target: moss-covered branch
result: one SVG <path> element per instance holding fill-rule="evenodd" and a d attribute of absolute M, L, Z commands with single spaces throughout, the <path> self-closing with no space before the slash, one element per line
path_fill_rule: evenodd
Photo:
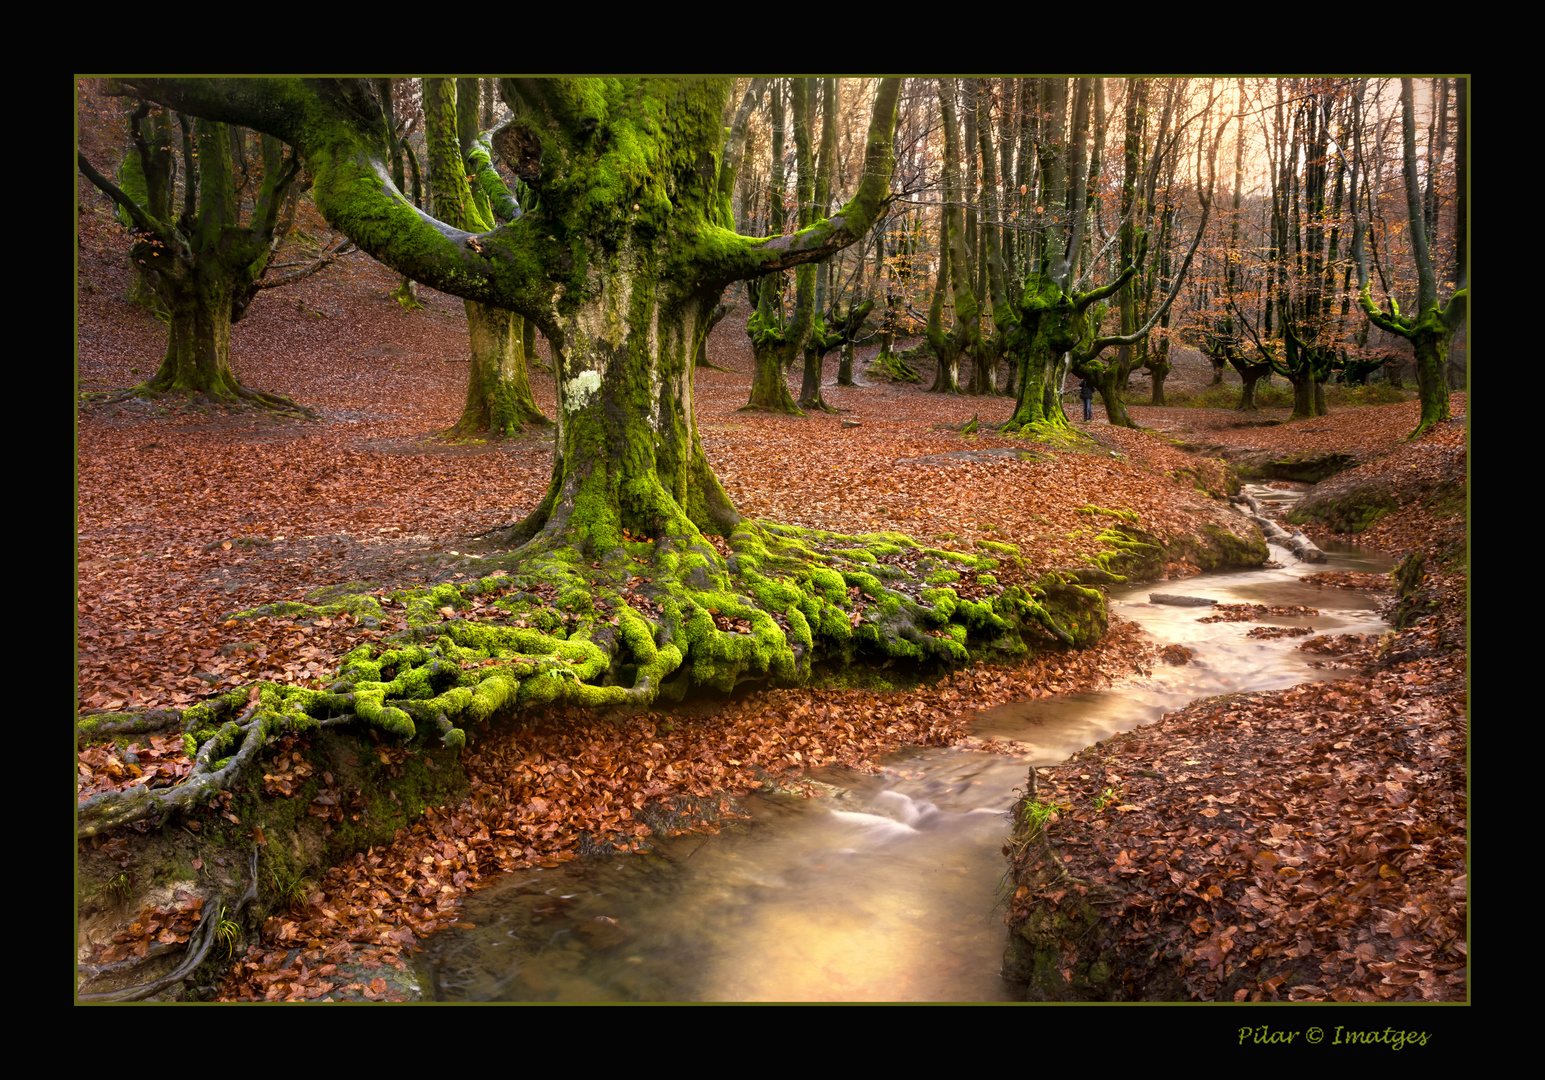
<path fill-rule="evenodd" d="M 388 134 L 378 105 L 372 116 L 368 88 L 352 93 L 346 85 L 363 80 L 273 79 L 237 79 L 135 80 L 124 83 L 124 89 L 186 112 L 267 132 L 293 145 L 306 158 L 313 175 L 312 195 L 322 215 L 368 254 L 432 288 L 542 318 L 550 312 L 555 279 L 562 281 L 575 262 L 565 246 L 542 238 L 526 219 L 485 234 L 470 233 L 431 218 L 412 204 L 392 183 Z"/>
<path fill-rule="evenodd" d="M 706 225 L 698 237 L 699 263 L 703 277 L 723 284 L 793 268 L 806 263 L 819 262 L 862 238 L 879 219 L 890 200 L 890 182 L 893 160 L 892 136 L 895 126 L 895 113 L 901 79 L 882 79 L 878 90 L 867 138 L 863 181 L 849 202 L 831 216 L 789 235 L 757 239 L 741 237 L 721 227 Z"/>
<path fill-rule="evenodd" d="M 82 152 L 77 152 L 78 167 L 91 183 L 105 194 L 127 215 L 135 229 L 164 243 L 175 243 L 175 232 L 154 219 L 132 198 L 115 184 L 97 171 Z"/>

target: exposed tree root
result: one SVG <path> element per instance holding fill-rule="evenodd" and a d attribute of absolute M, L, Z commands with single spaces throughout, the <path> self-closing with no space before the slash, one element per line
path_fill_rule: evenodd
<path fill-rule="evenodd" d="M 183 713 L 177 710 L 151 710 L 137 714 L 121 714 L 103 710 L 92 710 L 84 713 L 77 725 L 78 746 L 90 741 L 115 738 L 121 735 L 139 735 L 182 729 Z"/>
<path fill-rule="evenodd" d="M 159 399 L 163 397 L 184 397 L 193 403 L 230 408 L 246 407 L 299 419 L 320 420 L 320 413 L 285 396 L 254 390 L 237 382 L 232 395 L 213 390 L 205 391 L 161 388 L 147 382 L 114 391 L 87 392 L 81 395 L 82 404 L 99 408 L 115 405 L 134 399 Z"/>
<path fill-rule="evenodd" d="M 818 390 L 814 396 L 801 399 L 798 403 L 801 409 L 809 411 L 816 411 L 835 414 L 839 411 L 827 403 Z"/>
<path fill-rule="evenodd" d="M 995 572 L 1006 559 L 1009 578 L 1020 573 L 1015 549 L 982 541 L 980 554 L 927 548 L 898 533 L 846 535 L 743 521 L 726 541 L 697 534 L 642 539 L 626 533 L 622 546 L 598 559 L 587 557 L 545 530 L 521 551 L 479 563 L 488 575 L 471 582 L 400 591 L 378 600 L 376 595 L 340 597 L 316 613 L 370 608 L 383 619 L 403 614 L 406 627 L 381 645 L 363 645 L 341 658 L 337 681 L 325 691 L 261 683 L 180 713 L 98 714 L 81 720 L 82 738 L 180 727 L 195 766 L 177 787 L 105 791 L 78 805 L 78 835 L 85 838 L 127 823 L 194 809 L 233 784 L 265 745 L 287 733 L 356 721 L 403 742 L 428 729 L 450 748 L 461 749 L 472 726 L 528 706 L 642 707 L 699 689 L 728 692 L 747 680 L 798 685 L 811 677 L 813 665 L 892 660 L 940 670 L 978 658 L 1023 656 L 1030 644 L 1084 646 L 1098 639 L 1105 627 L 1103 595 L 1054 573 L 1034 584 L 1001 582 Z"/>
<path fill-rule="evenodd" d="M 234 922 L 249 903 L 257 899 L 258 854 L 255 846 L 252 853 L 250 881 L 247 889 L 232 908 L 228 908 L 219 894 L 203 897 L 201 921 L 185 947 L 186 957 L 173 971 L 152 981 L 114 991 L 97 993 L 79 993 L 76 1000 L 87 1002 L 119 1002 L 143 1000 L 188 977 L 206 961 L 218 938 L 221 924 L 228 920 Z M 82 985 L 86 985 L 106 974 L 134 970 L 173 950 L 158 950 L 153 947 L 145 957 L 95 967 L 83 965 L 81 970 L 89 975 Z"/>
<path fill-rule="evenodd" d="M 298 711 L 283 687 L 252 688 L 258 696 L 236 718 L 213 730 L 209 726 L 234 710 L 235 703 L 249 696 L 249 691 L 241 690 L 179 714 L 180 724 L 189 743 L 200 744 L 197 732 L 208 733 L 197 749 L 193 769 L 183 782 L 173 787 L 155 789 L 139 786 L 100 793 L 77 805 L 77 836 L 83 839 L 122 825 L 152 817 L 164 820 L 176 811 L 190 811 L 231 786 L 266 743 L 280 732 L 342 723 L 352 717 L 340 716 L 317 720 Z M 145 720 L 128 713 L 123 720 L 105 721 L 98 717 L 87 718 L 95 724 L 91 734 L 103 734 L 110 728 L 123 729 Z M 316 705 L 323 709 L 343 699 L 335 695 L 320 695 Z M 78 729 L 78 738 L 86 734 L 86 721 Z M 236 746 L 236 753 L 216 759 Z"/>
<path fill-rule="evenodd" d="M 236 393 L 242 399 L 261 407 L 285 413 L 294 413 L 311 420 L 319 420 L 321 415 L 311 409 L 296 402 L 286 396 L 253 390 L 237 382 Z"/>

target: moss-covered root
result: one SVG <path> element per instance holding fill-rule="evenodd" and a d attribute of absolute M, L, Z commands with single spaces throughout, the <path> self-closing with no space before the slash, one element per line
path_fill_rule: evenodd
<path fill-rule="evenodd" d="M 568 548 L 529 549 L 506 558 L 497 574 L 462 586 L 447 583 L 391 598 L 405 609 L 408 626 L 397 645 L 376 656 L 368 647 L 345 657 L 336 691 L 350 696 L 350 709 L 386 731 L 406 719 L 439 727 L 449 744 L 458 745 L 465 727 L 529 705 L 647 706 L 663 693 L 670 700 L 697 689 L 727 693 L 746 681 L 803 682 L 820 666 L 901 662 L 924 671 L 963 664 L 972 659 L 1018 657 L 1046 631 L 1066 645 L 1085 646 L 1098 638 L 1105 628 L 1103 595 L 1057 577 L 1034 585 L 1002 587 L 992 572 L 1004 558 L 1017 560 L 1017 552 L 1003 544 L 968 553 L 927 548 L 899 533 L 844 535 L 743 520 L 717 549 L 699 534 L 639 538 L 626 530 L 617 550 L 584 556 Z"/>
<path fill-rule="evenodd" d="M 320 413 L 286 396 L 252 389 L 232 378 L 219 387 L 201 389 L 180 384 L 158 376 L 149 381 L 115 391 L 97 392 L 81 396 L 84 402 L 101 406 L 117 404 L 133 398 L 161 398 L 169 396 L 184 398 L 196 405 L 248 406 L 298 419 L 321 420 Z"/>
<path fill-rule="evenodd" d="M 271 686 L 259 687 L 255 701 L 247 690 L 240 690 L 179 714 L 185 740 L 195 764 L 183 783 L 159 790 L 138 786 L 96 794 L 77 805 L 77 834 L 82 839 L 147 817 L 164 820 L 174 813 L 192 810 L 232 786 L 270 740 L 285 732 L 342 723 L 354 717 L 346 715 L 318 719 L 307 714 L 306 708 L 318 711 L 339 703 L 335 695 Z M 87 717 L 78 729 L 80 739 L 103 733 L 100 717 Z M 135 722 L 132 716 L 108 722 L 120 727 Z"/>
<path fill-rule="evenodd" d="M 698 689 L 727 692 L 752 679 L 794 685 L 810 678 L 816 664 L 901 663 L 925 673 L 984 659 L 1018 658 L 1047 633 L 1066 646 L 1083 647 L 1097 641 L 1107 626 L 1103 594 L 1055 573 L 1032 585 L 1001 586 L 993 572 L 1005 558 L 1019 562 L 1015 548 L 983 542 L 982 553 L 927 548 L 899 533 L 848 535 L 742 521 L 719 551 L 700 535 L 641 538 L 624 529 L 621 546 L 588 561 L 571 548 L 534 546 L 511 557 L 510 568 L 478 581 L 402 591 L 386 599 L 404 611 L 407 627 L 386 643 L 362 645 L 342 657 L 335 683 L 326 691 L 268 685 L 233 693 L 177 715 L 87 717 L 80 725 L 81 738 L 169 725 L 174 716 L 196 765 L 183 784 L 169 789 L 136 788 L 97 795 L 79 806 L 79 835 L 88 836 L 133 821 L 193 808 L 232 784 L 265 744 L 283 733 L 356 720 L 400 741 L 434 730 L 452 750 L 465 746 L 469 727 L 529 706 L 642 707 Z M 361 619 L 385 615 L 378 601 L 345 596 L 329 606 L 359 611 Z"/>

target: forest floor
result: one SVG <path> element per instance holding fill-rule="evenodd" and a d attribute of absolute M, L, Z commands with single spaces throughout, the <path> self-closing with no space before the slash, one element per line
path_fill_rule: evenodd
<path fill-rule="evenodd" d="M 320 686 L 349 648 L 385 634 L 343 621 L 229 620 L 230 613 L 344 583 L 395 584 L 460 579 L 458 544 L 534 508 L 548 484 L 552 436 L 537 432 L 506 441 L 449 444 L 436 437 L 459 417 L 466 379 L 462 302 L 425 290 L 423 310 L 405 311 L 389 297 L 396 279 L 357 253 L 327 274 L 259 298 L 232 334 L 232 360 L 247 386 L 284 394 L 320 412 L 321 422 L 288 421 L 172 398 L 83 406 L 78 417 L 77 698 L 79 709 L 180 708 L 255 680 Z M 223 998 L 393 998 L 396 983 L 359 973 L 396 968 L 419 936 L 456 920 L 460 895 L 506 869 L 563 861 L 598 846 L 637 847 L 651 831 L 643 800 L 678 825 L 711 829 L 713 816 L 734 813 L 733 795 L 822 763 L 873 769 L 880 755 L 902 744 L 961 742 L 974 711 L 997 703 L 1100 686 L 1154 663 L 1154 649 L 1133 626 L 1119 626 L 1095 650 L 1047 653 L 1019 668 L 974 667 L 909 691 L 773 690 L 636 717 L 538 716 L 522 728 L 476 741 L 465 760 L 473 795 L 399 830 L 396 842 L 331 869 L 264 922 L 261 939 L 230 965 Z M 856 367 L 860 386 L 823 389 L 838 413 L 800 418 L 742 413 L 752 365 L 742 317 L 718 326 L 696 380 L 697 417 L 708 458 L 743 515 L 844 532 L 898 530 L 939 543 L 978 536 L 1018 545 L 1031 568 L 1073 565 L 1100 550 L 1081 506 L 1128 507 L 1161 533 L 1195 491 L 1165 474 L 1198 466 L 1174 439 L 1281 452 L 1347 450 L 1368 463 L 1418 461 L 1425 445 L 1465 446 L 1460 423 L 1411 448 L 1400 443 L 1417 419 L 1415 403 L 1339 411 L 1317 421 L 1286 424 L 1281 413 L 1133 407 L 1135 421 L 1172 439 L 1095 423 L 1077 426 L 1096 440 L 1078 452 L 1025 455 L 1023 441 L 957 433 L 967 419 L 1005 420 L 1010 399 L 947 397 L 863 377 L 865 351 Z M 166 343 L 164 326 L 123 299 L 128 283 L 120 234 L 100 213 L 82 212 L 77 371 L 82 394 L 128 386 L 152 375 Z M 88 748 L 77 756 L 80 796 L 124 784 L 172 782 L 188 765 L 175 743 L 148 739 L 130 746 Z M 87 950 L 97 963 L 142 955 L 146 940 L 185 941 L 192 901 L 166 898 Z M 1414 502 L 1386 516 L 1364 541 L 1394 553 L 1442 548 L 1463 521 Z M 1404 682 L 1408 703 L 1439 681 L 1431 707 L 1459 717 L 1449 752 L 1463 762 L 1463 653 L 1435 654 L 1438 630 L 1424 623 L 1433 639 L 1412 661 L 1443 666 L 1442 676 Z M 1464 577 L 1449 572 L 1437 590 L 1447 650 L 1463 643 Z M 271 791 L 302 776 L 303 739 L 264 765 Z M 1211 370 L 1195 353 L 1183 355 L 1169 386 L 1206 384 Z M 536 401 L 554 415 L 554 379 L 533 365 Z"/>

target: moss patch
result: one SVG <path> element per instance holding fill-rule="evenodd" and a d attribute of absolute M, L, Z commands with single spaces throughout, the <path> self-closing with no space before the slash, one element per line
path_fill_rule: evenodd
<path fill-rule="evenodd" d="M 1231 464 L 1235 474 L 1243 480 L 1284 480 L 1317 484 L 1331 477 L 1356 467 L 1359 463 L 1354 455 L 1340 451 L 1312 452 L 1285 455 L 1268 452 L 1248 454 L 1234 460 Z"/>

